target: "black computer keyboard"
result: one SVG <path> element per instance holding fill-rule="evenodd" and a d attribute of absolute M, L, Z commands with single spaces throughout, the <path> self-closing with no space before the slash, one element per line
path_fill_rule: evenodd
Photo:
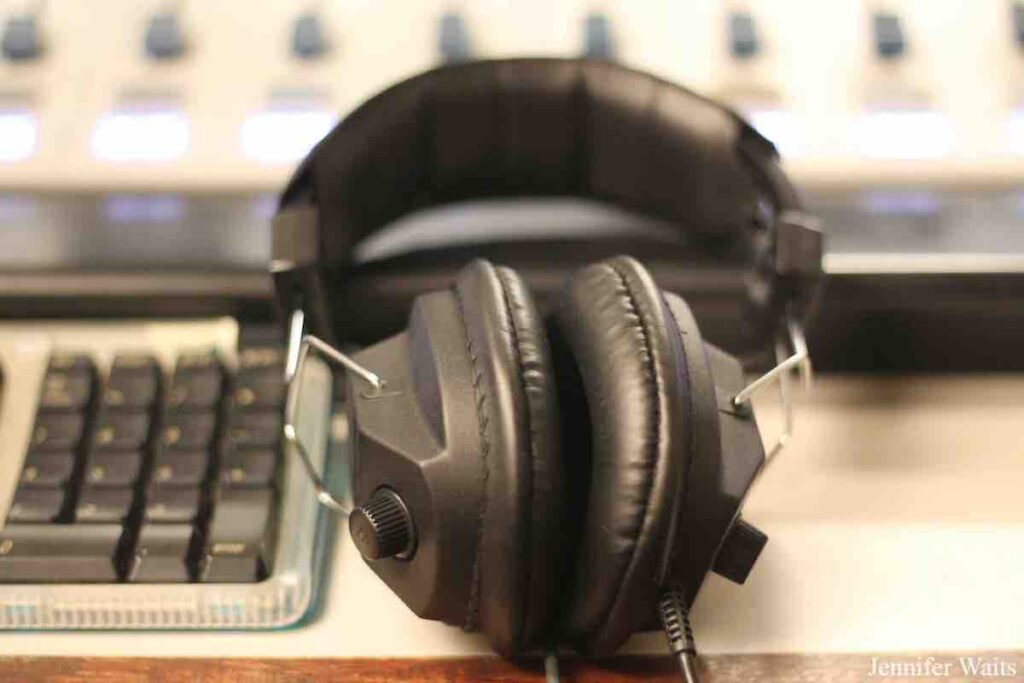
<path fill-rule="evenodd" d="M 181 353 L 167 378 L 155 357 L 147 354 L 118 354 L 103 378 L 89 354 L 53 354 L 44 377 L 29 448 L 0 539 L 0 583 L 240 583 L 261 581 L 272 572 L 277 517 L 284 393 L 282 349 L 259 346 L 239 352 L 237 372 L 230 372 L 215 352 Z"/>

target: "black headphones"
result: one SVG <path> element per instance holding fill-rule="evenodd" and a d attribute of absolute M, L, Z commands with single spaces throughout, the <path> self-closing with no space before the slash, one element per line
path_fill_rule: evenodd
<path fill-rule="evenodd" d="M 821 235 L 802 210 L 771 145 L 734 113 L 667 81 L 610 63 L 552 58 L 467 63 L 436 69 L 397 84 L 357 108 L 309 154 L 289 183 L 274 221 L 273 268 L 278 295 L 286 311 L 303 310 L 311 333 L 336 343 L 369 341 L 405 294 L 420 285 L 405 330 L 354 353 L 354 362 L 381 375 L 380 385 L 351 374 L 348 384 L 354 463 L 352 535 L 370 566 L 418 615 L 484 632 L 496 650 L 507 657 L 565 641 L 591 657 L 610 655 L 634 632 L 666 624 L 690 605 L 710 569 L 742 583 L 767 538 L 738 518 L 741 502 L 764 460 L 764 449 L 749 404 L 731 400 L 745 385 L 740 361 L 704 341 L 684 299 L 662 290 L 642 264 L 619 255 L 576 269 L 572 251 L 546 249 L 543 242 L 529 245 L 529 263 L 568 275 L 559 291 L 547 287 L 537 307 L 529 283 L 513 269 L 477 259 L 455 270 L 452 251 L 435 250 L 413 286 L 403 270 L 375 271 L 354 261 L 354 246 L 392 221 L 424 207 L 473 198 L 550 195 L 587 197 L 653 215 L 692 235 L 743 237 L 752 263 L 747 285 L 747 338 L 754 349 L 768 345 L 783 324 L 806 317 L 821 273 Z M 360 310 L 352 289 L 365 297 Z"/>

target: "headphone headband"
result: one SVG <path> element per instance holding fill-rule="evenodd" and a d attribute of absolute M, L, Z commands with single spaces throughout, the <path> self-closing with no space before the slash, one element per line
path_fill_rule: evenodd
<path fill-rule="evenodd" d="M 300 166 L 284 192 L 274 228 L 274 264 L 279 292 L 287 302 L 300 289 L 308 308 L 320 267 L 349 268 L 355 245 L 392 221 L 424 207 L 468 199 L 545 195 L 589 197 L 660 218 L 686 232 L 710 235 L 749 233 L 755 249 L 755 268 L 748 296 L 759 319 L 774 318 L 758 326 L 771 328 L 784 309 L 801 316 L 820 273 L 821 235 L 803 219 L 795 193 L 779 168 L 774 147 L 731 111 L 673 83 L 609 62 L 559 59 L 512 59 L 469 63 L 435 69 L 392 86 L 360 106 L 319 143 Z M 766 197 L 775 211 L 766 221 L 763 206 Z"/>

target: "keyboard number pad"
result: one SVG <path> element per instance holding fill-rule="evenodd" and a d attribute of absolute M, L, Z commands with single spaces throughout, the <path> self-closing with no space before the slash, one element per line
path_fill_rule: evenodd
<path fill-rule="evenodd" d="M 39 406 L 26 457 L 5 525 L 0 530 L 0 547 L 10 547 L 8 554 L 0 553 L 0 582 L 34 583 L 59 582 L 252 582 L 264 579 L 272 569 L 284 395 L 282 350 L 260 347 L 240 351 L 237 373 L 230 373 L 215 352 L 182 353 L 167 378 L 154 357 L 139 353 L 117 355 L 104 379 L 90 356 L 78 354 L 53 355 L 41 384 Z"/>

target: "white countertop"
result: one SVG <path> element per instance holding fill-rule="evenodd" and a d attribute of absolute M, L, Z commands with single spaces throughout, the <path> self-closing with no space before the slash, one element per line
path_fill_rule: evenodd
<path fill-rule="evenodd" d="M 698 646 L 704 652 L 835 652 L 1008 649 L 1024 648 L 1024 446 L 1024 376 L 875 377 L 820 377 L 811 396 L 801 401 L 794 442 L 767 470 L 751 495 L 744 515 L 771 538 L 745 587 L 711 576 L 692 615 Z M 345 525 L 337 525 L 337 541 L 321 613 L 306 625 L 280 632 L 198 632 L 0 633 L 0 654 L 9 655 L 280 657 L 429 656 L 487 653 L 485 640 L 450 627 L 417 619 L 377 580 L 348 541 Z M 766 441 L 779 423 L 779 409 L 770 395 L 758 404 Z M 660 633 L 633 639 L 628 649 L 664 651 Z"/>

